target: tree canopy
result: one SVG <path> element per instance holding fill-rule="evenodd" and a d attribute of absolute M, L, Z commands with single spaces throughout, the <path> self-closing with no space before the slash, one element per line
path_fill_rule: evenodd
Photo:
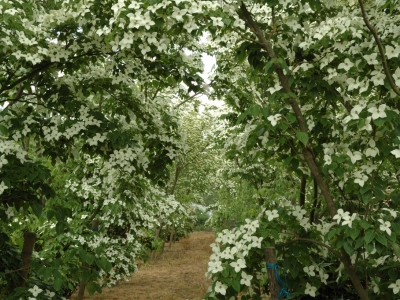
<path fill-rule="evenodd" d="M 220 201 L 219 212 L 231 202 L 249 204 L 250 213 L 238 214 L 239 207 L 231 210 L 235 218 L 248 217 L 235 229 L 220 232 L 215 243 L 207 274 L 214 282 L 205 298 L 222 299 L 242 294 L 242 299 L 261 299 L 267 280 L 261 250 L 266 246 L 276 246 L 279 262 L 287 271 L 290 292 L 297 297 L 331 295 L 332 289 L 338 296 L 394 299 L 400 290 L 398 237 L 400 230 L 398 216 L 399 188 L 400 12 L 397 0 L 340 1 L 320 0 L 221 1 L 149 0 L 96 0 L 46 1 L 8 0 L 0 3 L 0 188 L 0 221 L 3 239 L 0 250 L 9 253 L 2 263 L 0 284 L 9 300 L 35 296 L 38 300 L 66 296 L 80 283 L 85 283 L 91 294 L 135 271 L 147 237 L 164 219 L 175 226 L 184 226 L 190 215 L 181 201 L 187 195 L 207 195 L 207 187 Z M 200 94 L 226 102 L 227 108 L 219 121 L 212 118 L 199 120 L 187 107 Z M 22 232 L 36 232 L 37 239 L 31 279 L 18 277 L 14 271 L 21 262 L 16 254 L 24 243 Z M 208 84 L 202 77 L 202 53 L 213 55 L 218 63 Z M 188 173 L 178 181 L 183 169 Z"/>

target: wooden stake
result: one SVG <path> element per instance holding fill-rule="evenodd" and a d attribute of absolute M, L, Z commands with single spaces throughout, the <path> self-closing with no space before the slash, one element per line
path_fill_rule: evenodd
<path fill-rule="evenodd" d="M 276 279 L 275 270 L 273 269 L 267 268 L 267 272 L 269 281 L 270 293 L 270 300 L 278 300 L 278 296 L 280 288 L 278 283 Z M 277 263 L 276 252 L 275 248 L 273 247 L 266 247 L 264 250 L 265 260 L 267 264 L 275 264 Z"/>
<path fill-rule="evenodd" d="M 21 255 L 22 263 L 23 264 L 21 274 L 24 279 L 21 284 L 22 287 L 24 287 L 26 283 L 26 279 L 28 278 L 29 269 L 32 255 L 32 253 L 36 239 L 36 234 L 31 232 L 25 232 L 24 234 L 24 238 L 23 247 Z"/>

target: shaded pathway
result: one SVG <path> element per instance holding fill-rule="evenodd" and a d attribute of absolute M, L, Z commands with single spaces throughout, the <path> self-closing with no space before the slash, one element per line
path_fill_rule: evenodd
<path fill-rule="evenodd" d="M 164 254 L 151 262 L 141 267 L 138 273 L 134 274 L 130 282 L 121 282 L 116 286 L 110 289 L 104 289 L 101 295 L 96 294 L 93 296 L 85 295 L 84 299 L 99 300 L 143 300 L 147 299 L 170 300 L 195 300 L 202 299 L 210 283 L 204 276 L 211 253 L 211 249 L 209 245 L 214 241 L 214 234 L 211 232 L 193 232 L 188 239 L 183 239 L 173 244 L 171 250 L 166 243 Z M 76 296 L 71 299 L 76 299 Z"/>

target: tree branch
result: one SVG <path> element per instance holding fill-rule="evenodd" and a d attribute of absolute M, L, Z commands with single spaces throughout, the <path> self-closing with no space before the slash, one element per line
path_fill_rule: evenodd
<path fill-rule="evenodd" d="M 385 74 L 391 87 L 396 94 L 400 96 L 400 91 L 397 87 L 393 80 L 392 76 L 390 73 L 385 54 L 382 44 L 378 36 L 375 28 L 369 23 L 368 16 L 367 16 L 363 2 L 363 0 L 358 0 L 361 10 L 364 22 L 367 27 L 373 36 L 378 47 L 381 56 L 382 64 Z"/>
<path fill-rule="evenodd" d="M 195 97 L 200 94 L 202 94 L 202 92 L 198 92 L 196 93 L 183 101 L 176 105 L 175 108 L 178 108 L 182 105 L 189 101 Z"/>
<path fill-rule="evenodd" d="M 316 180 L 326 201 L 331 218 L 337 214 L 337 209 L 327 183 L 325 181 L 319 169 L 314 157 L 312 149 L 308 146 L 303 147 L 303 156 L 309 167 L 311 172 Z M 256 23 L 244 4 L 243 2 L 240 8 L 247 23 L 259 39 L 264 49 L 268 54 L 271 59 L 273 59 L 277 57 L 272 47 L 270 42 L 266 39 L 262 30 Z M 296 99 L 289 96 L 288 101 L 294 112 L 301 132 L 307 133 L 308 129 L 304 118 L 302 114 L 298 103 Z M 288 94 L 293 94 L 289 86 L 288 78 L 284 75 L 283 70 L 279 63 L 275 62 L 274 67 L 284 91 Z"/>
<path fill-rule="evenodd" d="M 30 72 L 30 73 L 23 76 L 18 79 L 13 83 L 7 86 L 3 86 L 0 90 L 0 93 L 13 88 L 24 81 L 47 69 L 55 63 L 50 62 Z"/>

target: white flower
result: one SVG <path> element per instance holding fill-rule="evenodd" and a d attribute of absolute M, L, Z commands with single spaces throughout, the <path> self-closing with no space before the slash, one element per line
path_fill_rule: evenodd
<path fill-rule="evenodd" d="M 378 148 L 374 147 L 375 148 L 367 148 L 366 152 L 365 153 L 366 156 L 369 157 L 367 156 L 375 157 L 379 152 Z"/>
<path fill-rule="evenodd" d="M 338 69 L 343 69 L 347 71 L 349 71 L 350 68 L 354 66 L 354 62 L 353 64 L 347 57 L 344 62 L 339 64 L 338 67 Z"/>
<path fill-rule="evenodd" d="M 172 17 L 176 19 L 177 21 L 181 21 L 183 20 L 183 16 L 187 13 L 187 9 L 182 9 L 182 10 L 177 7 L 173 7 L 174 11 L 172 14 Z"/>
<path fill-rule="evenodd" d="M 252 236 L 252 241 L 248 246 L 252 248 L 261 248 L 261 245 L 263 238 L 261 237 L 258 238 L 254 236 Z"/>
<path fill-rule="evenodd" d="M 243 30 L 245 30 L 245 22 L 241 19 L 240 18 L 235 16 L 235 20 L 233 24 L 234 27 L 238 27 L 242 29 Z"/>
<path fill-rule="evenodd" d="M 4 212 L 6 213 L 8 218 L 12 218 L 14 215 L 14 208 L 12 206 L 8 206 L 7 210 Z"/>
<path fill-rule="evenodd" d="M 189 22 L 185 23 L 183 27 L 190 33 L 192 31 L 198 29 L 198 27 L 191 19 Z"/>
<path fill-rule="evenodd" d="M 324 156 L 324 161 L 325 161 L 324 165 L 330 165 L 332 162 L 331 156 L 326 154 Z"/>
<path fill-rule="evenodd" d="M 379 219 L 377 220 L 381 223 L 380 228 L 381 231 L 385 231 L 389 234 L 387 235 L 391 235 L 391 228 L 390 230 L 391 223 L 387 221 L 383 221 L 382 219 Z"/>
<path fill-rule="evenodd" d="M 393 289 L 393 293 L 396 294 L 400 291 L 400 279 L 397 279 L 396 282 L 389 285 L 390 286 L 388 287 Z"/>
<path fill-rule="evenodd" d="M 354 151 L 353 153 L 349 150 L 348 149 L 347 154 L 350 158 L 353 164 L 358 160 L 361 160 L 362 159 L 362 155 L 361 152 L 357 151 Z"/>
<path fill-rule="evenodd" d="M 392 150 L 391 152 L 394 156 L 395 155 L 396 158 L 400 158 L 400 149 L 394 149 L 396 150 Z M 0 184 L 0 188 L 1 190 L 1 186 Z"/>
<path fill-rule="evenodd" d="M 372 119 L 385 118 L 387 116 L 385 112 L 386 104 L 382 104 L 378 107 L 371 107 L 367 110 L 372 114 Z"/>
<path fill-rule="evenodd" d="M 332 218 L 335 220 L 337 220 L 337 224 L 339 224 L 342 218 L 344 219 L 344 218 L 349 216 L 349 212 L 344 212 L 342 208 L 338 209 L 337 214 Z"/>
<path fill-rule="evenodd" d="M 322 282 L 326 284 L 327 284 L 327 280 L 329 277 L 329 275 L 324 273 L 322 268 L 321 270 L 320 268 L 319 273 L 319 274 L 321 281 Z"/>
<path fill-rule="evenodd" d="M 348 225 L 351 229 L 352 225 L 352 222 L 356 219 L 357 215 L 356 213 L 353 213 L 351 217 L 348 215 L 344 216 L 343 219 L 342 225 Z"/>
<path fill-rule="evenodd" d="M 49 298 L 53 298 L 51 297 L 55 296 L 55 292 L 54 292 L 47 290 L 46 291 L 45 295 L 49 297 Z"/>
<path fill-rule="evenodd" d="M 396 218 L 397 216 L 397 211 L 395 211 L 391 209 L 386 208 L 382 208 L 382 210 L 384 210 L 388 211 L 393 218 Z"/>
<path fill-rule="evenodd" d="M 234 268 L 236 273 L 240 272 L 241 269 L 246 267 L 245 260 L 240 258 L 238 260 L 230 263 L 230 265 Z"/>
<path fill-rule="evenodd" d="M 274 127 L 281 118 L 281 114 L 275 114 L 277 115 L 270 116 L 267 118 L 271 123 L 272 127 L 273 125 Z"/>
<path fill-rule="evenodd" d="M 4 165 L 8 163 L 8 160 L 6 159 L 4 154 L 0 156 L 0 170 L 3 166 Z"/>
<path fill-rule="evenodd" d="M 371 72 L 371 76 L 372 75 L 374 76 L 370 78 L 373 82 L 375 86 L 382 85 L 384 85 L 384 82 L 385 76 L 381 71 L 375 70 Z"/>
<path fill-rule="evenodd" d="M 311 286 L 307 281 L 305 292 L 305 294 L 307 294 L 313 297 L 317 296 L 316 295 L 315 293 L 317 290 L 317 288 L 313 286 Z"/>
<path fill-rule="evenodd" d="M 3 193 L 5 189 L 8 189 L 8 186 L 6 186 L 3 180 L 0 184 L 0 195 L 3 194 Z"/>
<path fill-rule="evenodd" d="M 353 89 L 358 89 L 360 85 L 360 81 L 359 83 L 357 79 L 357 81 L 353 78 L 348 78 L 346 81 L 348 85 L 348 91 L 355 90 Z"/>
<path fill-rule="evenodd" d="M 241 274 L 242 280 L 241 278 L 240 284 L 245 284 L 243 285 L 250 286 L 251 284 L 251 279 L 254 277 L 251 275 L 247 275 L 246 273 L 242 271 Z"/>
<path fill-rule="evenodd" d="M 400 86 L 400 68 L 398 67 L 393 75 L 393 78 L 397 86 Z"/>
<path fill-rule="evenodd" d="M 373 287 L 373 289 L 374 293 L 379 294 L 380 292 L 380 290 L 378 284 L 373 280 L 371 280 L 371 284 Z"/>
<path fill-rule="evenodd" d="M 311 265 L 312 266 L 307 266 L 303 268 L 303 271 L 309 275 L 310 276 L 314 276 L 316 275 L 314 271 L 315 271 L 315 266 Z"/>
<path fill-rule="evenodd" d="M 215 292 L 224 295 L 226 294 L 226 290 L 228 287 L 228 286 L 218 281 L 217 280 L 215 287 Z"/>
<path fill-rule="evenodd" d="M 386 55 L 388 59 L 395 58 L 397 58 L 399 56 L 400 52 L 400 48 L 399 46 L 395 46 L 397 47 L 395 48 L 389 45 L 387 45 L 385 46 L 386 50 Z"/>
<path fill-rule="evenodd" d="M 36 297 L 37 297 L 39 293 L 40 293 L 44 290 L 40 289 L 36 284 L 33 288 L 29 289 L 29 290 L 35 298 Z"/>
<path fill-rule="evenodd" d="M 368 64 L 372 65 L 379 64 L 378 60 L 377 59 L 377 53 L 373 53 L 369 55 L 365 55 L 363 56 L 365 60 L 366 60 Z"/>
<path fill-rule="evenodd" d="M 278 211 L 274 209 L 275 210 L 270 211 L 272 210 L 269 210 L 265 211 L 266 216 L 268 217 L 268 221 L 272 221 L 275 218 L 279 217 Z"/>
<path fill-rule="evenodd" d="M 211 18 L 213 21 L 213 25 L 217 27 L 223 27 L 224 25 L 224 24 L 221 17 L 211 17 Z"/>
<path fill-rule="evenodd" d="M 356 172 L 355 174 L 355 178 L 354 182 L 359 184 L 360 186 L 364 186 L 364 183 L 368 180 L 368 176 L 360 172 Z"/>
<path fill-rule="evenodd" d="M 221 263 L 222 262 L 218 260 L 216 261 L 210 261 L 208 264 L 208 271 L 212 273 L 217 273 L 222 271 L 223 269 Z"/>
<path fill-rule="evenodd" d="M 284 8 L 292 1 L 290 0 L 279 0 L 279 3 L 284 6 L 282 7 Z"/>
<path fill-rule="evenodd" d="M 296 206 L 294 212 L 293 210 L 292 215 L 296 217 L 299 220 L 303 219 L 304 214 L 306 214 L 306 210 L 302 209 L 300 206 Z"/>

